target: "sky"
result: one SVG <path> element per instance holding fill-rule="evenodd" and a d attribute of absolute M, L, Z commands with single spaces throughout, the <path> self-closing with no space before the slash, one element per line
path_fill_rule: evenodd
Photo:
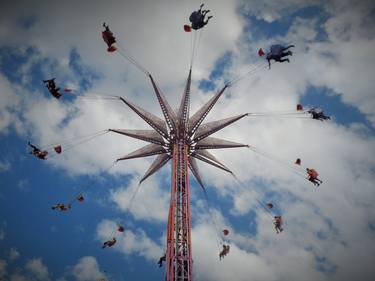
<path fill-rule="evenodd" d="M 207 117 L 207 122 L 249 112 L 293 111 L 299 102 L 306 107 L 319 106 L 332 118 L 328 122 L 299 118 L 246 117 L 213 136 L 250 145 L 272 157 L 265 157 L 246 148 L 212 152 L 235 173 L 241 184 L 223 172 L 203 164 L 199 166 L 209 199 L 209 207 L 197 182 L 191 177 L 192 248 L 194 264 L 193 278 L 200 281 L 367 280 L 374 276 L 375 240 L 375 97 L 373 83 L 375 68 L 375 5 L 373 1 L 265 0 L 204 1 L 213 17 L 200 33 L 193 66 L 190 115 L 224 85 L 264 62 L 257 54 L 259 48 L 268 49 L 271 44 L 295 44 L 289 63 L 277 63 L 247 75 L 227 90 Z M 162 114 L 148 78 L 118 53 L 108 53 L 101 37 L 103 21 L 109 25 L 124 53 L 134 58 L 151 73 L 173 108 L 177 108 L 188 75 L 194 34 L 184 32 L 190 13 L 199 8 L 200 1 L 81 1 L 14 1 L 0 1 L 0 280 L 12 281 L 39 280 L 69 281 L 114 280 L 164 280 L 165 268 L 158 268 L 157 261 L 165 250 L 170 181 L 170 163 L 144 182 L 133 199 L 139 181 L 154 157 L 120 162 L 111 167 L 114 160 L 143 146 L 143 142 L 112 133 L 105 134 L 65 151 L 66 146 L 87 135 L 107 129 L 149 129 L 148 125 L 121 102 L 95 98 L 99 95 L 120 95 L 160 117 Z M 27 141 L 42 146 L 64 142 L 62 155 L 53 155 L 45 161 L 34 158 L 28 152 Z M 303 166 L 316 168 L 323 183 L 320 187 L 315 187 L 291 168 L 296 158 L 301 158 Z M 274 203 L 274 213 L 284 217 L 284 231 L 277 235 L 269 215 L 261 209 L 257 201 Z M 58 100 L 50 95 L 41 80 L 56 77 L 57 85 L 76 90 Z M 226 242 L 232 246 L 229 255 L 219 262 L 218 231 L 225 228 L 230 231 Z M 70 212 L 51 211 L 52 204 L 74 201 Z M 101 249 L 101 244 L 116 235 L 118 243 L 110 249 Z M 82 190 L 86 201 L 79 203 L 74 198 Z M 126 230 L 123 234 L 116 232 L 116 224 L 123 224 Z"/>

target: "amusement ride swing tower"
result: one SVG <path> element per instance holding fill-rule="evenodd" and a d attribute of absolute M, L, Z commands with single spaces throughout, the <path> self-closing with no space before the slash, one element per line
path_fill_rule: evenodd
<path fill-rule="evenodd" d="M 192 70 L 190 69 L 180 105 L 178 111 L 173 110 L 156 84 L 152 76 L 148 73 L 151 82 L 164 116 L 163 120 L 121 97 L 120 99 L 154 129 L 152 130 L 134 130 L 110 129 L 110 131 L 145 141 L 149 144 L 117 160 L 117 161 L 135 158 L 141 158 L 154 155 L 158 155 L 142 178 L 140 183 L 156 172 L 172 159 L 171 186 L 171 195 L 168 219 L 166 263 L 166 281 L 193 281 L 192 268 L 192 254 L 191 231 L 189 176 L 188 170 L 190 170 L 205 192 L 205 189 L 201 179 L 196 160 L 199 160 L 232 174 L 232 172 L 213 155 L 207 149 L 217 149 L 247 147 L 247 145 L 211 137 L 209 136 L 247 115 L 243 114 L 212 122 L 202 124 L 205 118 L 228 86 L 227 84 L 219 91 L 193 115 L 189 118 L 191 74 Z"/>

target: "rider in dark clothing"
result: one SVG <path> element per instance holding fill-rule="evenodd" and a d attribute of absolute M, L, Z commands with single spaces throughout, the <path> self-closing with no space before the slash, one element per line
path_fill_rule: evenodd
<path fill-rule="evenodd" d="M 317 108 L 313 108 L 307 111 L 307 112 L 311 114 L 313 120 L 314 119 L 322 121 L 326 120 L 330 120 L 330 117 L 325 115 L 323 111 L 321 110 L 315 109 Z"/>
<path fill-rule="evenodd" d="M 112 45 L 117 42 L 116 41 L 116 40 L 108 25 L 105 24 L 107 23 L 103 23 L 103 27 L 106 29 L 102 32 L 103 41 L 104 40 L 108 47 L 107 50 L 109 52 L 114 52 L 116 49 L 116 47 Z"/>
<path fill-rule="evenodd" d="M 66 205 L 62 203 L 59 203 L 51 207 L 53 211 L 54 210 L 57 209 L 61 211 L 67 211 L 71 209 L 71 204 Z"/>
<path fill-rule="evenodd" d="M 220 260 L 226 256 L 229 252 L 230 250 L 230 246 L 228 245 L 223 245 L 223 249 L 222 250 L 219 254 L 219 258 Z"/>
<path fill-rule="evenodd" d="M 160 258 L 158 262 L 159 267 L 162 267 L 163 266 L 163 262 L 167 261 L 166 260 L 166 254 L 165 254 L 161 257 Z"/>
<path fill-rule="evenodd" d="M 112 240 L 107 240 L 109 241 L 104 242 L 102 247 L 103 249 L 107 247 L 112 247 L 117 241 L 115 237 L 113 237 Z"/>
<path fill-rule="evenodd" d="M 56 88 L 55 79 L 56 78 L 51 78 L 53 79 L 43 80 L 44 84 L 45 83 L 48 90 L 56 99 L 60 98 L 61 96 L 60 91 L 59 93 L 60 88 Z"/>
<path fill-rule="evenodd" d="M 289 59 L 290 58 L 283 58 L 285 57 L 293 54 L 292 51 L 288 50 L 290 48 L 295 47 L 294 45 L 290 45 L 285 47 L 281 45 L 277 44 L 278 45 L 272 45 L 270 48 L 270 50 L 267 54 L 266 59 L 268 60 L 269 68 L 270 70 L 271 66 L 271 62 L 270 62 L 272 59 L 278 62 L 286 62 L 284 61 L 290 62 Z"/>

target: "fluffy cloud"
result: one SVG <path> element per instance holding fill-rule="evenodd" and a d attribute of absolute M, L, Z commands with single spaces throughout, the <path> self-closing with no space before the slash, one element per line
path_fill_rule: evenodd
<path fill-rule="evenodd" d="M 127 188 L 121 188 L 111 191 L 111 198 L 120 210 L 131 213 L 136 219 L 142 219 L 150 221 L 164 221 L 168 213 L 168 209 L 169 197 L 168 192 L 169 188 L 165 188 L 168 184 L 168 177 L 164 177 L 167 180 L 163 180 L 163 185 L 157 184 L 155 177 L 147 179 L 147 180 L 139 186 L 139 181 L 137 178 L 132 180 Z"/>
<path fill-rule="evenodd" d="M 104 273 L 100 271 L 98 263 L 95 257 L 89 256 L 84 256 L 86 257 L 82 257 L 74 267 L 72 272 L 77 281 L 86 281 L 97 280 L 101 278 L 105 278 L 105 274 Z"/>
<path fill-rule="evenodd" d="M 15 92 L 9 81 L 0 73 L 0 93 L 1 91 L 0 100 L 0 133 L 6 131 L 10 125 L 18 125 L 18 120 L 14 112 L 19 104 L 20 100 L 18 96 Z"/>
<path fill-rule="evenodd" d="M 9 260 L 13 261 L 19 258 L 20 256 L 19 250 L 18 252 L 17 249 L 13 248 L 11 248 L 9 252 Z"/>
<path fill-rule="evenodd" d="M 6 272 L 7 262 L 4 260 L 0 260 L 0 276 L 1 280 L 18 281 L 34 281 L 38 280 L 42 281 L 46 281 L 50 280 L 49 275 L 48 269 L 42 262 L 41 258 L 36 259 L 31 259 L 26 263 L 24 267 L 20 267 L 12 268 L 13 272 Z M 19 253 L 15 248 L 11 248 L 9 256 L 9 261 L 13 262 L 19 257 Z"/>
<path fill-rule="evenodd" d="M 10 278 L 10 281 L 29 281 L 31 280 L 27 277 L 21 274 L 17 273 L 13 274 L 12 274 Z"/>
<path fill-rule="evenodd" d="M 6 221 L 2 221 L 2 223 L 0 225 L 0 241 L 4 240 L 6 235 L 7 222 Z"/>
<path fill-rule="evenodd" d="M 7 265 L 7 262 L 4 260 L 0 260 L 0 278 L 4 278 L 5 277 L 7 273 L 6 269 Z"/>
<path fill-rule="evenodd" d="M 283 232 L 277 236 L 273 228 L 272 219 L 260 210 L 256 216 L 257 231 L 253 233 L 242 232 L 237 229 L 219 213 L 215 211 L 216 223 L 219 227 L 219 231 L 224 226 L 230 230 L 230 234 L 226 239 L 231 247 L 230 253 L 222 261 L 218 261 L 218 254 L 221 248 L 221 244 L 216 244 L 223 239 L 213 226 L 212 217 L 200 212 L 200 216 L 192 231 L 194 264 L 196 279 L 211 280 L 247 280 L 250 275 L 255 280 L 282 280 L 287 279 L 296 280 L 300 279 L 309 280 L 349 280 L 356 275 L 369 277 L 371 273 L 371 262 L 373 254 L 373 248 L 369 250 L 371 235 L 365 234 L 360 237 L 367 237 L 365 242 L 366 250 L 360 246 L 360 240 L 353 237 L 343 242 L 341 232 L 345 229 L 332 224 L 331 219 L 317 211 L 315 207 L 299 201 L 293 203 L 284 215 L 286 221 Z M 358 263 L 354 261 L 360 258 L 364 262 Z M 207 268 L 213 269 L 208 271 Z"/>
<path fill-rule="evenodd" d="M 247 14 L 255 17 L 260 20 L 263 20 L 269 23 L 276 21 L 288 16 L 302 8 L 318 6 L 323 1 L 317 0 L 283 0 L 276 2 L 269 0 L 264 1 L 258 0 L 251 0 L 249 1 L 240 1 L 244 9 Z"/>
<path fill-rule="evenodd" d="M 375 124 L 375 117 L 373 93 L 371 86 L 371 75 L 375 70 L 375 64 L 370 58 L 374 56 L 375 36 L 374 21 L 371 15 L 371 10 L 375 7 L 371 1 L 359 1 L 355 6 L 349 1 L 337 1 L 331 3 L 332 5 L 328 11 L 334 15 L 323 24 L 328 37 L 327 42 L 312 44 L 310 50 L 303 58 L 306 64 L 310 66 L 308 72 L 310 82 L 319 86 L 324 86 L 329 88 L 341 96 L 344 102 L 355 106 L 365 114 L 366 114 L 373 124 Z M 318 73 L 325 73 L 325 75 L 318 75 Z"/>
<path fill-rule="evenodd" d="M 33 274 L 37 279 L 38 280 L 50 280 L 49 278 L 49 274 L 48 269 L 43 263 L 41 258 L 35 258 L 37 259 L 32 259 L 27 262 L 25 266 L 25 268 Z"/>
<path fill-rule="evenodd" d="M 215 243 L 214 237 L 218 234 L 205 224 L 201 224 L 194 227 L 192 234 L 193 242 L 195 278 L 199 280 L 233 280 L 242 281 L 249 280 L 249 276 L 251 276 L 252 280 L 275 280 L 275 275 L 268 267 L 266 261 L 256 254 L 247 252 L 236 246 L 236 244 L 232 243 L 229 254 L 221 261 L 219 261 L 219 250 L 222 250 Z M 211 237 L 211 239 L 206 239 L 206 237 Z"/>
<path fill-rule="evenodd" d="M 10 170 L 11 166 L 12 165 L 8 162 L 0 162 L 0 172 L 4 172 Z"/>

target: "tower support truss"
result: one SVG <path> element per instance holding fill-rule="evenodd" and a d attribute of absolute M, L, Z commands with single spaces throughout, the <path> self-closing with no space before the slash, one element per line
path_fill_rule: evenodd
<path fill-rule="evenodd" d="M 190 228 L 191 230 L 190 211 L 190 199 L 188 173 L 188 146 L 184 139 L 179 139 L 173 146 L 172 182 L 171 189 L 171 196 L 169 212 L 168 225 L 167 250 L 167 272 L 166 281 L 192 281 L 192 260 L 191 237 Z"/>

